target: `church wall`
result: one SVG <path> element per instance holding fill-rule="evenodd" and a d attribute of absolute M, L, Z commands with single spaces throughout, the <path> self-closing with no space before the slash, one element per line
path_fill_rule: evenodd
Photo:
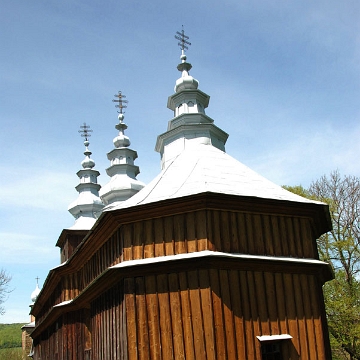
<path fill-rule="evenodd" d="M 142 222 L 127 224 L 122 227 L 123 247 L 123 260 L 130 260 L 194 252 L 208 249 L 206 222 L 206 210 L 194 212 L 146 220 Z"/>
<path fill-rule="evenodd" d="M 318 255 L 315 238 L 312 230 L 310 218 L 264 214 L 246 213 L 230 211 L 213 210 L 207 212 L 207 231 L 209 242 L 209 249 L 212 250 L 234 253 L 241 253 L 255 255 L 260 255 L 281 256 L 318 259 Z"/>
<path fill-rule="evenodd" d="M 261 360 L 260 343 L 256 336 L 265 335 L 290 334 L 294 339 L 282 341 L 283 359 L 324 360 L 329 358 L 323 335 L 323 319 L 321 309 L 321 286 L 313 275 L 290 274 L 214 269 L 139 277 L 125 280 L 126 321 L 128 344 L 128 360 L 167 359 L 238 359 Z"/>
<path fill-rule="evenodd" d="M 127 223 L 120 226 L 103 244 L 99 244 L 97 249 L 85 264 L 73 263 L 75 270 L 62 276 L 60 281 L 38 315 L 38 320 L 45 316 L 52 306 L 74 298 L 99 275 L 109 267 L 123 261 L 208 250 L 256 255 L 282 256 L 319 259 L 310 219 L 300 217 L 250 213 L 220 210 L 200 210 L 191 212 Z"/>
<path fill-rule="evenodd" d="M 64 300 L 62 300 L 63 291 L 61 282 L 59 282 L 55 288 L 51 293 L 51 295 L 47 298 L 45 303 L 42 305 L 40 310 L 38 314 L 36 314 L 36 322 L 41 322 L 44 317 L 49 313 L 54 305 L 60 303 Z"/>
<path fill-rule="evenodd" d="M 112 359 L 127 360 L 127 340 L 125 315 L 126 316 L 124 300 L 124 288 L 123 281 L 121 281 L 116 285 L 107 291 L 94 301 L 91 303 L 91 326 L 92 330 L 91 337 L 92 341 L 91 356 L 92 360 Z"/>
<path fill-rule="evenodd" d="M 85 235 L 83 234 L 80 235 L 76 234 L 72 235 L 68 229 L 68 234 L 67 234 L 65 243 L 64 244 L 61 249 L 60 259 L 61 263 L 67 261 L 70 256 L 71 256 L 83 239 Z"/>
<path fill-rule="evenodd" d="M 274 273 L 260 268 L 258 272 L 237 270 L 198 270 L 177 273 L 131 278 L 104 293 L 91 303 L 91 321 L 89 326 L 84 326 L 84 319 L 78 319 L 70 313 L 64 315 L 57 331 L 46 329 L 37 339 L 36 350 L 44 349 L 42 354 L 55 354 L 58 348 L 58 360 L 81 359 L 68 354 L 67 348 L 79 350 L 85 359 L 180 359 L 183 353 L 187 359 L 202 359 L 206 353 L 209 359 L 228 359 L 245 358 L 243 353 L 249 354 L 247 359 L 260 360 L 260 344 L 255 335 L 290 333 L 294 340 L 282 342 L 285 359 L 326 359 L 324 341 L 321 337 L 324 326 L 321 311 L 321 286 L 313 275 L 304 270 L 304 275 Z M 91 242 L 83 244 L 69 264 L 58 268 L 54 277 L 53 291 L 48 289 L 49 296 L 37 315 L 37 323 L 41 322 L 56 304 L 73 299 L 86 287 L 111 266 L 123 261 L 208 250 L 257 255 L 283 256 L 318 259 L 312 219 L 309 217 L 229 210 L 205 209 L 179 213 L 174 209 L 175 214 L 141 220 L 121 222 L 121 217 L 117 229 L 108 235 L 89 238 Z M 84 340 L 86 331 L 91 340 Z"/>
<path fill-rule="evenodd" d="M 290 334 L 294 339 L 282 341 L 283 359 L 324 360 L 330 358 L 323 335 L 325 329 L 322 305 L 321 285 L 314 274 L 288 273 L 272 272 L 265 267 L 258 271 L 214 268 L 202 268 L 175 273 L 147 275 L 124 279 L 90 303 L 90 310 L 85 309 L 64 314 L 35 341 L 36 348 L 35 359 L 80 360 L 120 359 L 124 360 L 185 359 L 238 359 L 261 360 L 260 343 L 256 336 L 267 335 Z"/>
<path fill-rule="evenodd" d="M 116 264 L 122 261 L 123 246 L 122 231 L 120 227 L 113 235 L 108 238 L 106 242 L 99 247 L 92 255 L 90 259 L 79 269 L 78 273 L 78 277 L 79 289 L 80 291 L 86 286 L 90 283 L 98 276 L 109 267 Z"/>
<path fill-rule="evenodd" d="M 260 360 L 260 343 L 255 336 L 261 335 L 290 334 L 294 339 L 285 341 L 282 347 L 284 359 L 327 359 L 323 335 L 323 321 L 321 309 L 321 286 L 313 275 L 272 273 L 265 271 L 246 271 L 211 269 L 203 269 L 185 272 L 128 278 L 102 295 L 92 303 L 92 340 L 91 359 L 184 359 L 200 359 L 204 358 L 215 359 L 239 359 Z"/>
<path fill-rule="evenodd" d="M 309 218 L 263 214 L 257 214 L 218 210 L 201 210 L 197 211 L 138 222 L 123 225 L 119 230 L 119 238 L 122 239 L 123 247 L 122 261 L 129 260 L 193 252 L 204 250 L 209 250 L 257 255 L 289 256 L 303 258 L 311 258 L 318 259 L 316 244 Z"/>
<path fill-rule="evenodd" d="M 34 359 L 41 360 L 71 360 L 75 359 L 80 360 L 90 360 L 87 349 L 91 349 L 90 326 L 90 314 L 88 310 L 84 309 L 83 310 L 71 312 L 63 315 L 38 338 L 34 341 L 35 349 Z"/>

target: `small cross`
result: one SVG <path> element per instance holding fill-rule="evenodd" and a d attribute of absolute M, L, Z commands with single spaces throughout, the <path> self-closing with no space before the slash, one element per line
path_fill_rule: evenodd
<path fill-rule="evenodd" d="M 175 37 L 178 41 L 179 40 L 178 44 L 183 52 L 185 49 L 188 50 L 188 46 L 186 45 L 190 45 L 192 44 L 188 41 L 186 41 L 190 38 L 184 34 L 184 30 L 182 25 L 182 29 L 181 33 L 177 31 Z"/>
<path fill-rule="evenodd" d="M 118 94 L 114 95 L 117 99 L 113 99 L 112 101 L 118 103 L 118 104 L 114 106 L 120 109 L 121 110 L 117 112 L 123 115 L 123 109 L 127 108 L 127 105 L 125 105 L 129 102 L 123 98 L 126 98 L 126 96 L 121 93 L 123 92 L 119 91 Z"/>
<path fill-rule="evenodd" d="M 85 139 L 87 142 L 88 140 L 88 139 L 91 135 L 90 133 L 94 130 L 91 130 L 89 125 L 87 125 L 84 121 L 84 124 L 80 126 L 80 130 L 77 132 L 81 133 L 81 136 L 86 138 Z"/>
<path fill-rule="evenodd" d="M 38 276 L 35 278 L 37 282 L 37 286 L 38 284 L 39 276 L 38 278 Z"/>

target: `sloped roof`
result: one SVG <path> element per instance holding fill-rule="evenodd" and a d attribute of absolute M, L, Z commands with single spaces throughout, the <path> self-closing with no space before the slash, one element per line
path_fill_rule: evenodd
<path fill-rule="evenodd" d="M 304 203 L 322 203 L 304 198 L 288 191 L 266 179 L 232 157 L 224 152 L 210 145 L 205 145 L 199 144 L 196 148 L 192 147 L 184 150 L 152 181 L 138 193 L 128 200 L 122 203 L 114 203 L 112 207 L 107 207 L 103 210 L 109 211 L 144 204 L 156 202 L 162 200 L 177 198 L 206 192 L 210 192 L 223 194 L 254 197 Z"/>

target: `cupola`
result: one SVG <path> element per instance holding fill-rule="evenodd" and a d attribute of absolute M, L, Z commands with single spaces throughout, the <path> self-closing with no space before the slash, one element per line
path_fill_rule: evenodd
<path fill-rule="evenodd" d="M 181 77 L 176 82 L 174 90 L 176 92 L 168 98 L 167 107 L 172 110 L 174 114 L 174 118 L 169 121 L 167 131 L 158 137 L 155 149 L 161 156 L 161 167 L 164 169 L 184 150 L 200 144 L 211 145 L 225 152 L 225 143 L 229 135 L 213 124 L 215 121 L 205 114 L 205 109 L 208 107 L 210 96 L 198 89 L 199 82 L 188 73 L 193 66 L 187 62 L 187 57 L 185 51 L 191 43 L 188 41 L 189 37 L 184 34 L 184 29 L 175 36 L 181 49 L 180 64 L 176 67 L 181 73 Z"/>
<path fill-rule="evenodd" d="M 105 205 L 109 205 L 116 202 L 121 202 L 130 198 L 145 186 L 145 184 L 135 178 L 140 172 L 138 166 L 134 165 L 134 162 L 137 157 L 137 152 L 129 148 L 130 144 L 130 138 L 124 134 L 127 126 L 124 122 L 124 113 L 123 109 L 127 107 L 127 103 L 126 96 L 119 91 L 115 97 L 117 98 L 112 101 L 117 103 L 116 107 L 119 108 L 118 115 L 119 123 L 114 127 L 120 132 L 113 140 L 115 148 L 108 153 L 107 156 L 110 161 L 110 167 L 105 170 L 110 177 L 110 180 L 107 184 L 103 186 L 100 192 L 100 197 Z"/>
<path fill-rule="evenodd" d="M 31 294 L 31 300 L 32 304 L 35 303 L 36 300 L 41 290 L 40 289 L 38 283 L 38 278 L 36 278 L 37 280 L 36 286 L 34 290 Z"/>
<path fill-rule="evenodd" d="M 89 230 L 93 225 L 100 214 L 104 206 L 99 197 L 99 190 L 101 186 L 97 183 L 97 179 L 100 174 L 97 170 L 94 170 L 95 163 L 89 156 L 93 153 L 88 149 L 89 145 L 89 138 L 92 131 L 88 125 L 84 123 L 79 131 L 85 139 L 84 143 L 85 149 L 84 153 L 85 157 L 81 164 L 83 168 L 76 173 L 81 182 L 75 187 L 79 194 L 78 198 L 74 202 L 69 205 L 68 210 L 75 218 L 75 224 L 69 229 L 74 230 Z"/>

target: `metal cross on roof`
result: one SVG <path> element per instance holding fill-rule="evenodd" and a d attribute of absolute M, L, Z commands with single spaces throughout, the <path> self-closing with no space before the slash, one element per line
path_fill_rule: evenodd
<path fill-rule="evenodd" d="M 84 124 L 80 126 L 81 129 L 77 132 L 81 133 L 81 136 L 86 138 L 85 139 L 87 142 L 88 140 L 88 139 L 91 135 L 90 133 L 94 130 L 91 130 L 89 125 L 87 125 L 84 121 Z"/>
<path fill-rule="evenodd" d="M 190 45 L 192 44 L 188 41 L 186 41 L 190 38 L 184 34 L 184 30 L 182 25 L 182 31 L 180 32 L 177 31 L 175 37 L 178 41 L 179 40 L 178 44 L 183 52 L 185 49 L 188 50 L 188 46 L 186 45 Z"/>
<path fill-rule="evenodd" d="M 38 276 L 34 279 L 36 279 L 38 285 L 39 276 L 38 278 Z"/>
<path fill-rule="evenodd" d="M 111 101 L 119 103 L 118 104 L 114 106 L 120 109 L 121 110 L 117 112 L 123 115 L 123 109 L 127 108 L 127 106 L 128 100 L 125 100 L 126 96 L 121 93 L 123 92 L 119 91 L 118 94 L 114 95 L 117 99 L 114 99 Z"/>

